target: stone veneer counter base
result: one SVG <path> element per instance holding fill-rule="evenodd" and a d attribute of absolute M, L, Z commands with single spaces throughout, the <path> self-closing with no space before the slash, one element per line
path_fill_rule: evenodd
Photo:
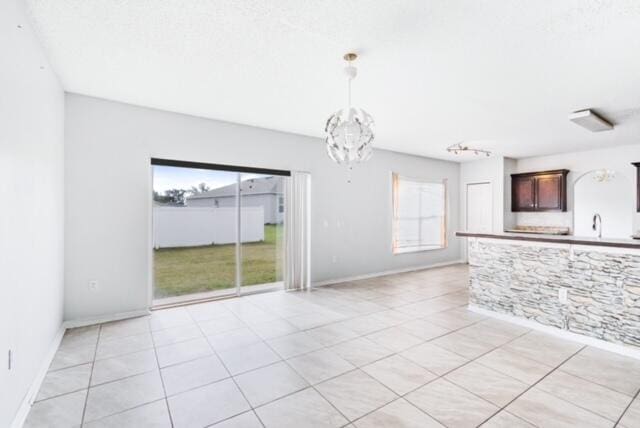
<path fill-rule="evenodd" d="M 640 348 L 640 244 L 632 247 L 586 244 L 579 240 L 573 240 L 569 243 L 552 239 L 540 240 L 518 239 L 511 234 L 474 234 L 460 231 L 457 235 L 469 237 L 470 292 L 470 304 L 481 309 L 537 322 L 542 325 L 628 347 L 636 353 Z M 559 293 L 562 288 L 567 291 L 567 303 L 560 302 Z"/>

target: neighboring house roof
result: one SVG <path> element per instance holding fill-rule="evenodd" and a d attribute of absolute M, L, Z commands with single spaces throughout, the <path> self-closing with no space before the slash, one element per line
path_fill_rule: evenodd
<path fill-rule="evenodd" d="M 282 194 L 282 179 L 279 177 L 269 176 L 269 177 L 250 179 L 242 181 L 240 191 L 243 196 L 261 194 Z M 226 186 L 225 186 L 189 196 L 187 200 L 195 199 L 218 198 L 236 196 L 236 184 L 231 184 Z"/>

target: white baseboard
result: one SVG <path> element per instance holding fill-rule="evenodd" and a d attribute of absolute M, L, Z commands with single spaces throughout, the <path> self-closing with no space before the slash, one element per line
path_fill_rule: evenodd
<path fill-rule="evenodd" d="M 81 327 L 126 319 L 131 318 L 139 317 L 149 315 L 150 311 L 147 309 L 141 309 L 143 310 L 132 311 L 113 314 L 97 317 L 76 319 L 72 320 L 68 320 L 63 323 L 64 327 L 68 329 L 73 328 Z"/>
<path fill-rule="evenodd" d="M 58 330 L 54 338 L 51 342 L 45 354 L 40 367 L 32 383 L 24 397 L 11 425 L 11 428 L 21 428 L 25 422 L 32 405 L 35 400 L 52 361 L 58 349 L 66 330 L 63 323 Z"/>
<path fill-rule="evenodd" d="M 426 265 L 397 269 L 378 272 L 347 277 L 333 279 L 315 282 L 311 283 L 313 287 L 325 286 L 344 282 L 360 280 L 395 274 L 417 271 L 433 268 L 449 266 L 451 265 L 464 263 L 461 259 L 452 261 L 437 263 Z"/>
<path fill-rule="evenodd" d="M 640 359 L 640 348 L 635 348 L 630 346 L 609 342 L 599 339 L 567 331 L 562 329 L 541 324 L 535 321 L 506 314 L 496 312 L 479 307 L 475 305 L 469 304 L 468 309 L 473 312 L 497 319 L 513 323 L 534 330 L 546 333 L 560 338 L 569 340 L 629 357 Z"/>

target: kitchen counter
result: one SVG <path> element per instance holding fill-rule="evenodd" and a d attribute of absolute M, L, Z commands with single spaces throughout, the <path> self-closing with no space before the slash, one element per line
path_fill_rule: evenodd
<path fill-rule="evenodd" d="M 601 239 L 584 237 L 507 233 L 479 233 L 457 232 L 457 236 L 468 238 L 469 282 L 470 308 L 520 319 L 561 330 L 576 335 L 585 336 L 620 346 L 640 355 L 640 242 L 632 239 Z"/>
<path fill-rule="evenodd" d="M 525 233 L 500 232 L 496 233 L 481 233 L 458 231 L 455 236 L 464 237 L 487 238 L 509 240 L 515 240 L 537 242 L 544 242 L 564 244 L 583 245 L 624 248 L 636 249 L 640 249 L 640 240 L 636 240 L 631 238 L 627 239 L 587 237 L 580 237 L 569 235 L 557 235 L 549 234 L 549 235 Z"/>

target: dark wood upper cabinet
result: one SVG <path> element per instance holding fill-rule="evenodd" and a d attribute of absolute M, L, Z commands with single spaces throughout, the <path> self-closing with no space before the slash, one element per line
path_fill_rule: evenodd
<path fill-rule="evenodd" d="M 634 162 L 632 163 L 636 168 L 636 211 L 640 213 L 640 162 Z"/>
<path fill-rule="evenodd" d="M 512 175 L 512 211 L 535 211 L 535 180 L 533 176 L 516 176 Z"/>
<path fill-rule="evenodd" d="M 566 211 L 566 186 L 568 170 L 553 170 L 540 172 L 512 174 L 512 212 L 527 211 Z"/>

